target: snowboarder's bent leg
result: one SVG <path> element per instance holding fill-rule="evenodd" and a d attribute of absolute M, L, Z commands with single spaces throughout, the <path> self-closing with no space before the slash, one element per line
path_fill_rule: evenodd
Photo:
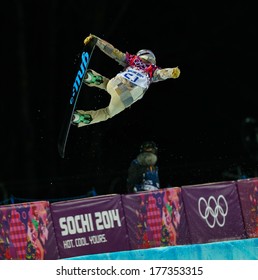
<path fill-rule="evenodd" d="M 114 78 L 109 81 L 109 82 L 107 86 L 107 90 L 111 97 L 109 105 L 107 107 L 96 110 L 85 111 L 83 110 L 78 110 L 74 113 L 78 113 L 81 115 L 87 115 L 87 120 L 89 117 L 88 115 L 90 115 L 92 119 L 89 123 L 83 122 L 82 122 L 75 124 L 79 127 L 86 126 L 84 125 L 92 124 L 100 122 L 105 121 L 110 118 L 111 118 L 124 110 L 126 107 L 122 101 L 121 100 L 120 96 L 117 92 L 116 90 L 118 81 Z"/>

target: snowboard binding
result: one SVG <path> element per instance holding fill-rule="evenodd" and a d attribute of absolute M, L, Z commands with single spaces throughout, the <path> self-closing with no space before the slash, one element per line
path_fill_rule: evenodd
<path fill-rule="evenodd" d="M 75 124 L 83 123 L 86 124 L 90 124 L 92 120 L 92 116 L 88 114 L 81 114 L 77 112 L 73 114 L 73 116 L 72 123 Z"/>
<path fill-rule="evenodd" d="M 84 83 L 89 84 L 93 84 L 98 85 L 102 84 L 104 80 L 102 76 L 100 75 L 95 75 L 92 70 L 88 70 L 86 74 L 84 79 Z"/>

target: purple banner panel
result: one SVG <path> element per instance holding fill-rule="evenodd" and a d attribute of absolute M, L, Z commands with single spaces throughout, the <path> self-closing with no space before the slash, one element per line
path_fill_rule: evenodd
<path fill-rule="evenodd" d="M 222 182 L 204 184 L 198 185 L 182 186 L 182 194 L 191 237 L 192 243 L 204 243 L 227 240 L 246 238 L 243 217 L 241 212 L 241 208 L 237 190 L 236 182 L 232 181 Z"/>
<path fill-rule="evenodd" d="M 246 231 L 249 238 L 253 238 L 258 237 L 258 178 L 249 178 L 251 179 L 246 179 L 238 180 L 237 183 L 238 191 L 239 193 L 242 210 L 245 226 Z"/>
<path fill-rule="evenodd" d="M 45 201 L 39 201 L 37 202 L 23 203 L 0 206 L 0 259 L 7 260 L 52 260 L 59 259 L 58 249 L 54 233 L 49 202 Z"/>
<path fill-rule="evenodd" d="M 60 256 L 61 258 L 65 258 L 77 256 L 110 252 L 129 250 L 129 242 L 125 223 L 125 219 L 122 206 L 121 195 L 113 194 L 115 195 L 106 195 L 60 202 L 52 203 L 51 208 L 53 220 Z"/>
<path fill-rule="evenodd" d="M 131 249 L 142 249 L 155 247 L 170 246 L 184 244 L 189 244 L 189 233 L 185 216 L 184 208 L 181 196 L 181 189 L 177 187 L 173 188 L 169 188 L 156 191 L 148 191 L 127 195 L 123 195 L 122 199 L 125 213 L 128 232 Z"/>

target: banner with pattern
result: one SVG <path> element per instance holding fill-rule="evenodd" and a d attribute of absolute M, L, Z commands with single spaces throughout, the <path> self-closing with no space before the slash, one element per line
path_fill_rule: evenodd
<path fill-rule="evenodd" d="M 33 202 L 0 206 L 0 259 L 23 260 L 41 260 L 45 259 L 50 260 L 59 258 L 58 250 L 56 242 L 54 230 L 48 201 L 39 201 L 37 202 Z"/>
<path fill-rule="evenodd" d="M 189 244 L 189 235 L 181 194 L 181 189 L 178 187 L 163 189 L 156 191 L 147 191 L 129 195 L 122 196 L 129 238 L 131 249 L 142 249 L 146 248 L 170 246 L 185 244 Z"/>

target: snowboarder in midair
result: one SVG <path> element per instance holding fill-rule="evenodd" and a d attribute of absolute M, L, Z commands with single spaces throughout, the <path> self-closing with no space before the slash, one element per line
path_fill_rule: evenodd
<path fill-rule="evenodd" d="M 85 38 L 84 43 L 86 46 L 91 40 L 95 40 L 95 43 L 98 48 L 107 55 L 119 63 L 124 69 L 114 77 L 110 79 L 102 75 L 91 69 L 88 69 L 84 80 L 85 85 L 93 86 L 104 90 L 110 94 L 110 101 L 107 107 L 96 110 L 85 111 L 83 110 L 76 110 L 73 116 L 73 123 L 79 127 L 100 122 L 105 121 L 121 112 L 143 97 L 152 82 L 156 82 L 163 81 L 170 78 L 177 79 L 180 75 L 180 70 L 178 67 L 168 68 L 161 68 L 156 65 L 156 58 L 153 52 L 148 49 L 139 50 L 136 54 L 131 54 L 127 52 L 123 53 L 108 42 L 92 34 Z"/>

